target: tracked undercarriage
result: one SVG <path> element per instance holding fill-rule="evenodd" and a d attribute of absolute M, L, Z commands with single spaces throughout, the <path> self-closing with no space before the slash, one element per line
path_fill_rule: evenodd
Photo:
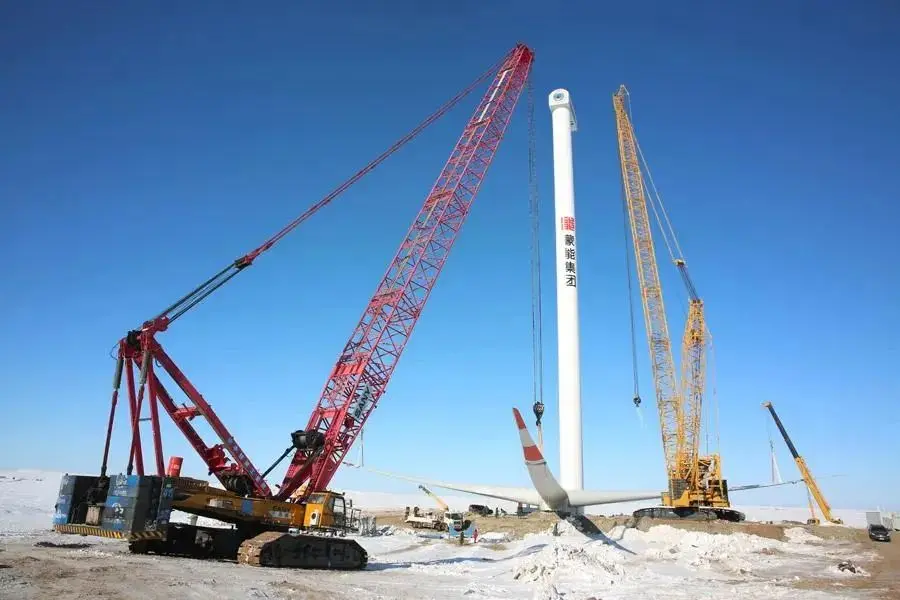
<path fill-rule="evenodd" d="M 266 532 L 244 541 L 240 546 L 237 555 L 238 562 L 255 566 L 349 570 L 356 570 L 365 568 L 368 558 L 367 552 L 354 540 L 340 537 L 272 532 Z"/>
<path fill-rule="evenodd" d="M 364 569 L 367 564 L 367 553 L 357 541 L 343 537 L 351 528 L 343 495 L 331 492 L 312 493 L 305 503 L 289 503 L 267 498 L 242 497 L 230 491 L 216 488 L 203 481 L 177 477 L 137 476 L 120 475 L 109 478 L 67 475 L 63 479 L 54 517 L 54 529 L 60 533 L 99 536 L 128 541 L 131 553 L 233 560 L 254 566 L 349 570 Z M 233 527 L 207 527 L 189 523 L 174 523 L 169 520 L 172 509 L 178 509 L 193 515 L 231 523 Z"/>
<path fill-rule="evenodd" d="M 202 558 L 236 559 L 239 563 L 253 566 L 345 570 L 363 570 L 367 564 L 368 554 L 355 540 L 342 537 L 310 534 L 298 534 L 268 531 L 246 539 L 238 529 L 222 529 L 183 524 L 171 524 L 166 539 L 152 540 L 139 540 L 129 543 L 131 553 Z"/>
<path fill-rule="evenodd" d="M 656 519 L 709 521 L 720 520 L 735 522 L 744 521 L 745 517 L 744 513 L 730 508 L 720 507 L 709 507 L 701 506 L 679 507 L 658 506 L 640 509 L 633 512 L 633 518 L 639 518 L 643 517 Z"/>

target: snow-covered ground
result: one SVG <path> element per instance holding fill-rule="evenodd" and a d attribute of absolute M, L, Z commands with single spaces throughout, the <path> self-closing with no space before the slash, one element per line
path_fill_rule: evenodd
<path fill-rule="evenodd" d="M 68 550 L 53 549 L 59 560 L 76 556 L 89 572 L 90 562 L 120 555 L 119 561 L 106 560 L 135 572 L 157 570 L 160 577 L 181 578 L 199 597 L 234 598 L 259 597 L 285 599 L 310 597 L 297 592 L 313 584 L 323 598 L 448 598 L 631 599 L 681 598 L 816 599 L 846 598 L 851 589 L 840 593 L 824 591 L 834 582 L 868 575 L 843 573 L 835 568 L 841 560 L 865 561 L 873 557 L 859 545 L 820 539 L 801 527 L 786 530 L 786 542 L 741 533 L 711 534 L 659 525 L 644 531 L 618 526 L 602 536 L 586 537 L 563 521 L 555 537 L 550 530 L 512 541 L 485 530 L 478 544 L 460 546 L 443 539 L 393 527 L 382 527 L 381 535 L 358 538 L 370 555 L 366 571 L 349 573 L 289 571 L 238 566 L 228 563 L 129 555 L 121 543 L 86 538 L 99 547 Z M 0 549 L 11 549 L 0 557 L 6 563 L 17 553 L 38 551 L 33 545 L 36 538 L 49 540 L 70 539 L 49 532 L 60 473 L 33 471 L 0 471 Z M 420 495 L 398 496 L 349 492 L 359 507 L 375 509 L 399 509 L 408 504 L 425 504 Z M 805 520 L 805 510 L 773 507 L 744 507 L 752 520 Z M 0 573 L 0 597 L 31 597 L 11 595 L 22 583 L 16 580 L 15 563 Z M 799 589 L 793 585 L 802 580 L 822 580 L 825 589 Z M 848 524 L 855 524 L 864 511 L 838 511 Z M 473 499 L 446 497 L 452 505 L 465 506 Z M 139 597 L 169 597 L 148 587 Z M 628 512 L 628 506 L 620 508 L 603 507 L 605 514 Z"/>
<path fill-rule="evenodd" d="M 716 535 L 681 530 L 665 525 L 653 527 L 647 532 L 617 526 L 605 536 L 588 538 L 565 523 L 556 537 L 549 531 L 504 544 L 500 550 L 489 545 L 458 547 L 448 543 L 423 545 L 415 543 L 413 534 L 398 529 L 393 535 L 365 540 L 375 570 L 395 570 L 399 568 L 420 575 L 422 584 L 437 589 L 456 589 L 449 597 L 504 598 L 558 598 L 561 591 L 569 598 L 672 598 L 674 589 L 690 590 L 690 598 L 828 598 L 839 597 L 816 591 L 800 591 L 790 586 L 799 579 L 835 577 L 839 560 L 865 558 L 861 555 L 849 556 L 846 547 L 830 547 L 821 540 L 799 528 L 791 534 L 790 541 L 783 542 L 746 534 Z"/>
<path fill-rule="evenodd" d="M 62 473 L 30 470 L 0 470 L 0 536 L 27 534 L 48 530 L 51 526 Z"/>

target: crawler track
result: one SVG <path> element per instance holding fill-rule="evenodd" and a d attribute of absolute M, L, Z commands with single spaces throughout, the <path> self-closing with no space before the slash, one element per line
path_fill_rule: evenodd
<path fill-rule="evenodd" d="M 296 535 L 278 532 L 265 532 L 243 542 L 238 549 L 237 557 L 238 563 L 266 567 L 301 568 L 339 570 L 360 570 L 366 567 L 368 558 L 367 553 L 355 540 L 338 537 L 300 534 Z"/>
<path fill-rule="evenodd" d="M 742 522 L 745 518 L 744 513 L 730 508 L 702 507 L 671 507 L 661 506 L 644 508 L 633 512 L 633 518 L 639 518 L 643 517 L 656 519 L 712 521 L 719 520 L 734 522 Z"/>

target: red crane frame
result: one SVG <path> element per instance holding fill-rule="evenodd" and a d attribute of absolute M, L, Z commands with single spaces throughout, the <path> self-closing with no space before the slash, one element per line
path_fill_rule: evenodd
<path fill-rule="evenodd" d="M 296 450 L 277 497 L 284 500 L 305 481 L 309 491 L 325 489 L 383 393 L 451 249 L 503 136 L 528 77 L 534 52 L 520 44 L 503 64 L 475 110 L 358 323 L 332 371 L 306 429 L 323 433 L 325 437 L 325 450 L 313 458 L 309 450 Z"/>
<path fill-rule="evenodd" d="M 385 389 L 458 234 L 507 127 L 528 77 L 535 53 L 520 42 L 500 62 L 492 82 L 479 103 L 350 338 L 331 373 L 305 431 L 320 441 L 314 448 L 297 447 L 276 498 L 287 499 L 304 483 L 303 494 L 293 494 L 296 500 L 326 488 Z M 132 438 L 127 472 L 145 473 L 140 426 L 144 398 L 148 400 L 157 473 L 164 475 L 163 455 L 158 406 L 163 408 L 224 487 L 245 495 L 272 497 L 272 489 L 201 394 L 159 344 L 155 336 L 246 267 L 306 219 L 352 185 L 465 97 L 492 72 L 492 68 L 351 178 L 256 249 L 233 262 L 136 331 L 131 331 L 120 342 L 101 471 L 105 477 L 111 437 L 123 372 L 126 378 Z M 157 375 L 155 362 L 168 374 L 191 404 L 177 405 Z M 220 441 L 209 446 L 190 422 L 202 416 Z"/>

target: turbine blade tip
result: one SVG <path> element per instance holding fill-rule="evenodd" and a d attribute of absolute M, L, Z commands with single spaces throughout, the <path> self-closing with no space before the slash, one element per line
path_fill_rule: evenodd
<path fill-rule="evenodd" d="M 527 428 L 522 417 L 518 409 L 514 407 L 513 412 L 514 416 L 518 429 L 522 430 Z"/>

